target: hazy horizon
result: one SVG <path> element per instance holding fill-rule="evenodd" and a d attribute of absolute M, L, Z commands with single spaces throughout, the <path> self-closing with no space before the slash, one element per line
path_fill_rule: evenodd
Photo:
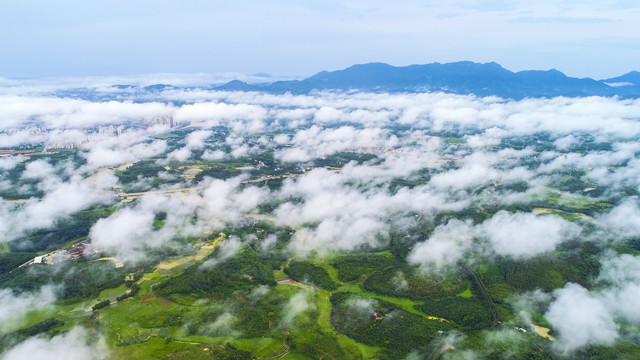
<path fill-rule="evenodd" d="M 253 74 L 262 72 L 278 76 L 305 77 L 322 70 L 338 70 L 357 63 L 384 62 L 396 66 L 453 61 L 496 62 L 513 71 L 557 69 L 572 77 L 610 78 L 638 69 L 635 61 L 640 53 L 640 39 L 633 29 L 640 19 L 640 5 L 628 1 L 543 3 L 528 1 L 457 1 L 445 4 L 404 0 L 390 5 L 379 1 L 321 2 L 300 4 L 285 0 L 265 4 L 248 1 L 230 4 L 204 4 L 194 1 L 177 3 L 158 1 L 153 3 L 116 1 L 90 5 L 73 0 L 54 4 L 42 1 L 3 3 L 0 9 L 0 77 L 17 78 L 69 77 L 161 73 L 207 73 L 230 72 Z"/>

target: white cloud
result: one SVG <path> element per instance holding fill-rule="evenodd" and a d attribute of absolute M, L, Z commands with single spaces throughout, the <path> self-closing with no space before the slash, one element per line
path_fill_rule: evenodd
<path fill-rule="evenodd" d="M 234 329 L 239 321 L 240 320 L 229 312 L 225 312 L 219 316 L 212 322 L 208 323 L 204 325 L 200 328 L 200 332 L 203 332 L 205 335 L 215 337 L 224 336 L 237 337 L 241 335 L 241 332 Z"/>
<path fill-rule="evenodd" d="M 140 197 L 134 207 L 124 207 L 108 217 L 97 221 L 91 229 L 90 236 L 93 246 L 116 253 L 120 259 L 131 260 L 143 256 L 145 250 L 167 246 L 179 246 L 174 241 L 177 237 L 198 236 L 206 231 L 222 227 L 227 222 L 232 223 L 240 220 L 242 214 L 253 211 L 267 196 L 268 190 L 250 186 L 239 190 L 240 178 L 225 180 L 210 180 L 201 184 L 203 188 L 197 188 L 186 194 L 178 193 L 168 196 L 152 193 Z M 159 230 L 153 226 L 155 215 L 161 212 L 166 212 L 168 216 Z M 224 243 L 223 249 L 238 242 L 231 239 Z M 197 215 L 198 221 L 192 221 Z"/>
<path fill-rule="evenodd" d="M 53 175 L 55 171 L 52 165 L 48 162 L 44 160 L 38 160 L 27 163 L 25 170 L 22 174 L 22 178 L 27 179 L 45 179 Z"/>
<path fill-rule="evenodd" d="M 141 159 L 148 158 L 158 155 L 165 151 L 167 146 L 166 141 L 153 141 L 149 143 L 140 143 L 132 145 L 127 142 L 123 143 L 107 144 L 100 143 L 90 145 L 89 151 L 85 153 L 80 154 L 87 159 L 87 165 L 83 170 L 91 171 L 102 167 L 119 165 L 129 162 L 133 162 Z"/>
<path fill-rule="evenodd" d="M 324 129 L 316 125 L 314 125 L 308 129 L 298 131 L 288 142 L 293 146 L 276 152 L 275 157 L 285 161 L 307 161 L 316 158 L 333 154 L 337 152 L 365 147 L 392 146 L 396 144 L 396 138 L 388 134 L 388 131 L 378 128 L 371 128 L 359 129 L 349 126 L 344 126 L 333 129 L 332 128 Z M 277 140 L 284 143 L 285 139 L 281 137 Z"/>
<path fill-rule="evenodd" d="M 30 338 L 8 350 L 3 355 L 3 360 L 19 360 L 23 359 L 46 360 L 100 360 L 109 358 L 109 352 L 106 342 L 102 336 L 95 334 L 91 334 L 85 329 L 81 327 L 74 327 L 70 331 L 57 335 L 50 339 L 42 337 L 36 337 Z"/>
<path fill-rule="evenodd" d="M 51 227 L 56 221 L 64 218 L 93 204 L 100 203 L 109 203 L 113 199 L 111 195 L 100 193 L 100 189 L 94 187 L 90 184 L 82 181 L 79 176 L 73 176 L 65 182 L 60 181 L 56 176 L 40 183 L 40 187 L 47 192 L 41 199 L 30 199 L 23 206 L 12 209 L 3 218 L 4 227 L 0 226 L 0 239 L 9 240 L 20 237 L 26 231 Z"/>
<path fill-rule="evenodd" d="M 191 150 L 186 147 L 185 147 L 178 149 L 168 154 L 168 158 L 176 160 L 180 162 L 184 162 L 190 158 L 192 154 Z"/>
<path fill-rule="evenodd" d="M 114 214 L 107 218 L 98 220 L 91 229 L 90 236 L 92 245 L 98 248 L 115 252 L 120 257 L 125 256 L 126 261 L 131 256 L 137 255 L 136 252 L 142 251 L 146 245 L 151 245 L 153 248 L 154 243 L 158 244 L 159 237 L 153 234 L 153 227 L 154 213 L 151 211 L 138 211 L 126 208 Z"/>
<path fill-rule="evenodd" d="M 482 148 L 490 146 L 494 146 L 500 144 L 502 137 L 509 133 L 496 127 L 485 130 L 484 134 L 472 135 L 465 135 L 464 138 L 469 146 L 473 148 Z"/>
<path fill-rule="evenodd" d="M 568 283 L 565 287 L 554 291 L 554 299 L 544 316 L 558 333 L 556 346 L 561 352 L 571 351 L 589 344 L 612 345 L 618 336 L 618 329 L 608 304 L 598 297 L 593 295 L 587 290 L 578 284 Z"/>
<path fill-rule="evenodd" d="M 530 213 L 511 213 L 504 211 L 499 211 L 494 216 L 482 223 L 479 227 L 481 234 L 488 239 L 496 253 L 503 255 L 508 255 L 516 257 L 531 257 L 554 249 L 559 243 L 577 236 L 580 232 L 580 228 L 576 225 L 556 216 L 540 216 Z"/>
<path fill-rule="evenodd" d="M 170 153 L 168 157 L 182 162 L 186 161 L 192 155 L 192 150 L 196 150 L 201 149 L 205 146 L 205 140 L 214 133 L 208 130 L 201 130 L 199 131 L 195 131 L 188 134 L 185 140 L 186 142 L 185 146 Z"/>
<path fill-rule="evenodd" d="M 0 289 L 0 302 L 2 305 L 0 308 L 0 331 L 5 332 L 12 331 L 24 324 L 25 317 L 29 312 L 34 311 L 42 310 L 53 306 L 56 299 L 55 290 L 52 286 L 45 286 L 36 292 L 24 292 L 17 295 L 10 289 Z"/>
<path fill-rule="evenodd" d="M 217 250 L 216 256 L 209 259 L 202 264 L 203 268 L 204 267 L 214 266 L 235 255 L 238 254 L 243 245 L 244 245 L 240 238 L 236 236 L 230 236 L 228 239 L 224 240 Z"/>
<path fill-rule="evenodd" d="M 569 135 L 558 139 L 554 142 L 555 147 L 559 150 L 563 150 L 561 151 L 567 150 L 572 146 L 576 144 L 579 141 L 573 135 Z"/>
<path fill-rule="evenodd" d="M 249 133 L 258 131 L 264 127 L 263 121 L 267 115 L 267 111 L 262 107 L 258 105 L 244 104 L 232 104 L 208 102 L 185 105 L 176 110 L 174 117 L 178 122 L 202 122 L 205 127 L 214 127 L 222 124 L 232 126 L 236 131 Z"/>
<path fill-rule="evenodd" d="M 640 324 L 640 257 L 627 254 L 612 256 L 611 252 L 601 261 L 602 265 L 600 273 L 597 280 L 599 284 L 608 286 L 601 290 L 601 294 L 603 301 L 607 304 L 618 321 L 627 322 L 634 324 Z"/>
<path fill-rule="evenodd" d="M 370 298 L 354 297 L 348 298 L 345 304 L 350 310 L 350 317 L 355 319 L 362 320 L 369 320 L 374 313 L 374 307 L 377 303 L 374 299 Z"/>
<path fill-rule="evenodd" d="M 446 266 L 453 265 L 463 257 L 465 253 L 471 246 L 472 238 L 475 232 L 470 221 L 463 222 L 458 220 L 451 220 L 445 225 L 441 225 L 436 228 L 431 236 L 426 241 L 417 244 L 412 250 L 408 257 L 408 262 L 419 265 L 423 268 L 428 269 L 434 268 L 438 269 Z"/>
<path fill-rule="evenodd" d="M 219 150 L 212 151 L 210 150 L 205 150 L 202 156 L 200 157 L 204 160 L 213 161 L 220 160 L 224 158 L 225 154 L 223 151 Z"/>
<path fill-rule="evenodd" d="M 151 102 L 143 103 L 135 103 L 127 101 L 120 102 L 116 101 L 102 102 L 95 102 L 49 96 L 38 97 L 34 96 L 0 96 L 0 118 L 5 119 L 0 126 L 0 129 L 18 128 L 24 124 L 36 120 L 43 123 L 48 128 L 56 129 L 89 128 L 104 124 L 120 124 L 127 121 L 151 118 L 157 116 L 169 114 L 173 111 L 171 107 L 163 104 Z"/>
<path fill-rule="evenodd" d="M 303 292 L 299 292 L 289 298 L 287 302 L 283 307 L 283 317 L 281 320 L 281 326 L 286 327 L 292 326 L 296 323 L 296 319 L 301 315 L 306 312 L 310 310 L 314 310 L 316 307 L 315 303 L 312 302 L 312 293 L 305 291 Z"/>
<path fill-rule="evenodd" d="M 13 169 L 16 165 L 24 160 L 24 157 L 20 155 L 16 155 L 18 156 L 12 156 L 0 157 L 0 169 L 3 170 L 9 170 Z"/>
<path fill-rule="evenodd" d="M 610 211 L 609 212 L 598 217 L 599 221 L 609 226 L 611 231 L 622 237 L 634 237 L 640 235 L 640 209 L 637 197 L 631 197 L 624 200 Z"/>

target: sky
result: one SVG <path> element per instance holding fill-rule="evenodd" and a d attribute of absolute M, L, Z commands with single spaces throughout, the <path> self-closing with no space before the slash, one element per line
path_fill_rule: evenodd
<path fill-rule="evenodd" d="M 562 1 L 540 0 L 503 0 L 481 1 L 469 0 L 439 1 L 398 0 L 393 2 L 377 0 L 338 1 L 334 0 L 312 1 L 278 0 L 268 1 L 123 0 L 97 1 L 2 0 L 0 4 L 0 77 L 15 79 L 53 77 L 70 77 L 163 73 L 208 73 L 235 72 L 249 74 L 261 72 L 279 76 L 306 77 L 323 70 L 338 70 L 357 63 L 384 62 L 397 66 L 467 60 L 479 62 L 495 61 L 511 71 L 555 68 L 570 76 L 604 79 L 640 69 L 640 32 L 635 29 L 640 21 L 640 3 L 634 0 Z"/>

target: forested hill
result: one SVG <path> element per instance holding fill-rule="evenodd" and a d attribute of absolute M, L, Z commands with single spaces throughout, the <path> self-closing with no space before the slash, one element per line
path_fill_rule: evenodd
<path fill-rule="evenodd" d="M 305 93 L 316 90 L 349 90 L 399 92 L 439 91 L 458 94 L 474 94 L 480 96 L 498 96 L 506 98 L 520 99 L 528 97 L 545 97 L 566 96 L 571 97 L 594 96 L 607 96 L 636 97 L 640 96 L 640 80 L 635 71 L 619 77 L 600 81 L 589 78 L 577 78 L 569 77 L 557 70 L 539 71 L 533 70 L 513 72 L 494 62 L 488 63 L 479 63 L 464 61 L 452 63 L 436 63 L 398 67 L 382 63 L 373 63 L 354 65 L 344 70 L 332 71 L 323 71 L 303 80 L 281 81 L 265 84 L 252 85 L 235 80 L 216 88 L 221 90 L 246 91 L 264 91 L 278 93 Z"/>

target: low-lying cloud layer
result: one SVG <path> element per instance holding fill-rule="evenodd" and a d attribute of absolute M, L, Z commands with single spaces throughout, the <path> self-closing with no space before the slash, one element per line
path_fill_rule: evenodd
<path fill-rule="evenodd" d="M 638 149 L 630 142 L 615 143 L 612 150 L 597 150 L 584 155 L 569 152 L 584 140 L 574 134 L 594 133 L 604 141 L 613 136 L 627 139 L 640 134 L 636 118 L 639 101 L 602 98 L 581 98 L 527 99 L 520 101 L 441 94 L 351 94 L 281 95 L 170 89 L 156 94 L 157 102 L 95 102 L 65 98 L 56 102 L 36 96 L 4 95 L 5 133 L 0 136 L 6 141 L 22 134 L 13 130 L 33 123 L 52 130 L 28 141 L 53 141 L 66 132 L 74 139 L 91 139 L 79 145 L 86 163 L 77 169 L 64 169 L 69 176 L 89 174 L 107 166 L 112 167 L 159 155 L 167 150 L 167 141 L 150 138 L 158 129 L 129 128 L 118 136 L 84 132 L 93 127 L 145 121 L 160 116 L 172 116 L 180 122 L 195 122 L 202 130 L 191 132 L 180 146 L 168 154 L 169 159 L 186 162 L 196 150 L 205 150 L 203 158 L 213 160 L 228 156 L 225 151 L 206 148 L 213 131 L 208 128 L 224 125 L 239 133 L 249 133 L 282 130 L 286 132 L 272 138 L 260 137 L 257 145 L 249 145 L 241 138 L 228 137 L 229 155 L 238 157 L 255 148 L 275 149 L 274 157 L 285 162 L 310 161 L 342 151 L 371 148 L 383 162 L 375 166 L 348 165 L 338 174 L 315 169 L 296 181 L 287 181 L 280 192 L 270 197 L 302 196 L 306 201 L 297 205 L 285 203 L 275 211 L 279 223 L 292 225 L 315 222 L 317 226 L 296 231 L 292 247 L 302 249 L 332 248 L 346 250 L 383 241 L 390 228 L 409 224 L 398 219 L 410 213 L 428 217 L 440 211 L 460 209 L 477 201 L 508 203 L 531 200 L 532 192 L 471 195 L 468 191 L 496 184 L 511 184 L 526 181 L 535 186 L 544 186 L 560 168 L 590 168 L 589 179 L 606 185 L 637 186 L 633 177 Z M 577 228 L 556 217 L 500 213 L 466 236 L 481 236 L 488 240 L 497 254 L 527 256 L 551 250 L 561 242 L 577 235 Z M 11 219 L 1 227 L 6 240 L 26 230 L 49 226 L 55 221 L 96 202 L 105 201 L 95 196 L 102 188 L 89 189 L 81 182 L 72 180 L 69 184 L 50 185 L 41 200 L 18 207 L 4 203 L 2 211 Z M 558 151 L 535 153 L 532 149 L 488 151 L 508 137 L 539 134 L 549 133 Z M 436 170 L 427 185 L 401 189 L 394 193 L 384 190 L 394 176 L 405 176 L 424 168 Z M 198 195 L 207 205 L 181 201 L 191 215 L 198 208 L 209 218 L 226 215 L 225 204 L 206 200 L 207 195 L 226 187 L 221 182 Z M 40 180 L 60 169 L 42 161 L 30 162 L 22 176 L 26 179 Z M 100 236 L 119 217 L 150 221 L 129 208 L 100 223 L 93 233 L 97 243 L 104 242 Z M 426 134 L 446 130 L 464 130 L 465 144 L 453 146 Z M 634 208 L 629 200 L 600 220 L 606 224 L 632 218 Z M 242 211 L 251 211 L 250 205 L 266 199 L 259 189 L 242 191 L 247 204 Z M 543 159 L 543 164 L 535 170 L 517 164 L 525 158 Z M 634 233 L 638 227 L 629 219 L 624 226 L 615 226 L 617 232 Z M 14 167 L 21 158 L 8 156 L 0 163 L 5 170 Z M 66 211 L 57 211 L 61 193 L 65 194 Z M 168 98 L 187 103 L 180 106 L 162 103 Z M 141 227 L 133 238 L 144 238 L 149 234 Z M 512 236 L 515 230 L 528 234 L 526 238 Z M 130 243 L 131 236 L 121 236 L 123 245 Z M 357 188 L 345 184 L 354 182 L 366 184 Z M 444 164 L 454 164 L 454 168 L 442 171 Z M 605 167 L 620 164 L 613 172 Z M 406 127 L 412 130 L 397 130 L 394 126 Z"/>
<path fill-rule="evenodd" d="M 126 94 L 136 101 L 88 100 L 2 92 L 0 98 L 0 147 L 41 145 L 54 152 L 69 146 L 78 150 L 74 157 L 63 160 L 30 158 L 35 151 L 17 155 L 9 151 L 0 158 L 0 191 L 32 194 L 27 198 L 0 201 L 0 241 L 13 241 L 40 229 L 46 229 L 93 205 L 114 206 L 112 214 L 94 222 L 87 237 L 93 246 L 126 261 L 137 261 L 150 251 L 168 247 L 185 253 L 193 250 L 185 239 L 223 230 L 226 225 L 248 224 L 256 214 L 278 226 L 287 227 L 292 236 L 284 251 L 302 256 L 380 248 L 396 237 L 415 243 L 405 260 L 427 272 L 447 268 L 476 255 L 524 260 L 552 252 L 567 242 L 592 241 L 600 246 L 640 236 L 639 174 L 640 101 L 596 97 L 510 100 L 446 94 L 406 94 L 320 93 L 305 95 L 228 92 L 173 88 L 151 94 Z M 638 259 L 630 255 L 601 255 L 602 269 L 593 289 L 572 283 L 545 295 L 536 303 L 558 334 L 557 351 L 569 353 L 589 344 L 612 344 L 624 334 L 618 322 L 639 323 Z M 67 342 L 78 347 L 78 357 L 96 357 L 84 331 L 78 329 L 51 339 L 37 338 L 14 347 L 6 357 L 46 348 L 53 355 Z M 162 171 L 153 176 L 169 182 L 143 194 L 126 194 L 116 175 L 143 159 Z M 288 301 L 282 324 L 288 326 L 314 306 L 309 294 L 300 291 Z M 240 251 L 246 238 L 228 237 L 205 266 L 215 266 Z M 176 142 L 161 134 L 177 129 L 156 123 L 169 117 L 198 129 L 180 128 L 184 138 Z M 222 315 L 210 324 L 210 333 L 233 334 L 234 315 Z M 263 186 L 267 178 L 260 171 L 268 161 L 277 165 L 282 186 Z M 25 303 L 29 309 L 48 306 L 52 301 L 41 293 Z M 552 201 L 558 208 L 585 209 L 584 215 L 533 207 Z M 195 173 L 225 169 L 224 179 L 196 178 Z M 269 251 L 278 239 L 271 233 L 256 251 Z M 10 306 L 0 317 L 10 318 L 27 310 Z M 11 293 L 0 292 L 3 302 L 14 304 Z M 371 304 L 353 302 L 352 307 L 369 311 Z M 349 152 L 352 161 L 332 157 L 339 152 Z M 118 202 L 122 198 L 137 198 L 131 203 Z"/>
<path fill-rule="evenodd" d="M 55 289 L 53 286 L 45 286 L 38 291 L 30 293 L 26 293 L 14 294 L 12 290 L 8 289 L 0 289 L 0 303 L 3 305 L 0 308 L 0 331 L 7 332 L 14 330 L 23 324 L 24 318 L 29 312 L 34 311 L 44 310 L 53 305 L 54 301 L 56 300 Z"/>
<path fill-rule="evenodd" d="M 48 339 L 44 337 L 34 337 L 20 343 L 3 354 L 3 359 L 8 360 L 19 360 L 27 358 L 34 359 L 69 360 L 100 360 L 109 358 L 109 352 L 104 338 L 98 334 L 94 333 L 90 333 L 85 329 L 81 327 L 75 327 L 69 331 Z"/>

